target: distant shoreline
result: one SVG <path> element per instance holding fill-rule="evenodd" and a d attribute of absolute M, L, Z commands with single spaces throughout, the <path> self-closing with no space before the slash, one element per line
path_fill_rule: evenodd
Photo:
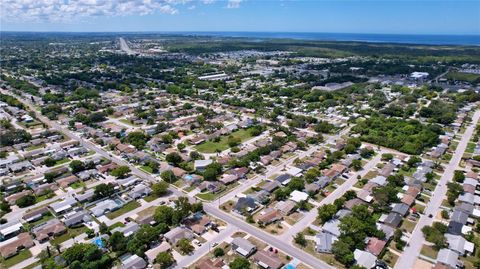
<path fill-rule="evenodd" d="M 137 34 L 154 34 L 169 35 L 190 36 L 213 37 L 236 38 L 252 38 L 261 40 L 276 39 L 292 39 L 310 41 L 365 42 L 370 43 L 388 43 L 401 44 L 424 45 L 448 45 L 471 46 L 480 46 L 480 35 L 450 35 L 428 34 L 396 34 L 340 33 L 326 33 L 304 32 L 259 32 L 225 31 L 153 31 L 109 32 L 40 32 L 18 31 L 0 31 L 0 34 L 7 34 L 9 33 L 16 34 L 86 34 L 99 35 L 104 34 L 109 35 L 122 34 L 126 35 Z"/>

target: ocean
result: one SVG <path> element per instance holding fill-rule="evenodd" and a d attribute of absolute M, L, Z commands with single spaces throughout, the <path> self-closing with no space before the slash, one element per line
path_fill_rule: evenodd
<path fill-rule="evenodd" d="M 467 45 L 480 46 L 480 35 L 421 35 L 399 34 L 363 34 L 341 33 L 317 33 L 295 32 L 176 32 L 177 34 L 186 35 L 211 36 L 228 37 L 242 37 L 260 39 L 282 38 L 286 38 L 304 40 L 335 41 L 351 41 L 366 42 L 389 43 L 413 44 L 422 45 L 420 44 L 431 45 Z"/>

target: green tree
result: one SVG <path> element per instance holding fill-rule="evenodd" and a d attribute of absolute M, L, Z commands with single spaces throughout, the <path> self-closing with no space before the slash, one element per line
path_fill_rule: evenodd
<path fill-rule="evenodd" d="M 297 233 L 297 234 L 294 238 L 294 242 L 298 244 L 303 247 L 306 247 L 307 245 L 307 240 L 305 238 L 304 234 L 300 232 L 301 233 Z"/>
<path fill-rule="evenodd" d="M 182 158 L 178 153 L 174 152 L 173 152 L 166 155 L 166 161 L 175 165 L 178 165 L 181 161 L 182 163 Z"/>
<path fill-rule="evenodd" d="M 164 181 L 169 183 L 173 183 L 177 181 L 177 178 L 173 172 L 174 171 L 168 170 L 163 172 L 162 172 L 160 176 Z"/>
<path fill-rule="evenodd" d="M 118 178 L 123 178 L 128 175 L 131 171 L 129 167 L 127 166 L 118 166 L 110 172 L 110 175 L 114 176 Z"/>
<path fill-rule="evenodd" d="M 173 256 L 170 252 L 161 252 L 156 256 L 155 261 L 158 265 L 159 264 L 161 269 L 166 269 L 172 266 L 175 262 L 175 260 Z"/>
<path fill-rule="evenodd" d="M 178 246 L 181 252 L 185 254 L 191 253 L 194 249 L 193 245 L 191 244 L 190 240 L 189 240 L 185 238 L 181 238 L 177 243 Z"/>
<path fill-rule="evenodd" d="M 109 238 L 109 244 L 112 249 L 112 251 L 118 252 L 122 252 L 126 250 L 127 243 L 127 239 L 124 237 L 123 233 L 116 231 Z"/>
<path fill-rule="evenodd" d="M 163 181 L 156 183 L 152 185 L 152 191 L 155 196 L 159 197 L 167 193 L 169 186 L 169 185 L 167 182 Z"/>
<path fill-rule="evenodd" d="M 26 195 L 22 197 L 21 197 L 15 201 L 16 205 L 22 208 L 30 206 L 34 204 L 35 204 L 36 198 L 32 195 Z"/>
<path fill-rule="evenodd" d="M 324 223 L 332 219 L 334 215 L 335 215 L 337 211 L 337 207 L 333 204 L 325 204 L 318 208 L 318 218 Z"/>
<path fill-rule="evenodd" d="M 106 183 L 101 183 L 95 187 L 94 194 L 97 199 L 108 197 L 109 197 L 115 193 L 114 185 L 112 183 L 104 184 Z"/>
<path fill-rule="evenodd" d="M 49 157 L 49 158 L 46 159 L 45 158 L 44 163 L 47 167 L 51 167 L 55 165 L 56 163 L 57 162 L 53 159 Z"/>
<path fill-rule="evenodd" d="M 213 251 L 215 257 L 225 256 L 223 255 L 225 254 L 223 249 L 218 247 L 214 249 L 214 253 Z"/>
<path fill-rule="evenodd" d="M 85 170 L 85 165 L 82 161 L 78 160 L 72 160 L 69 165 L 72 171 L 72 173 L 77 173 L 82 171 Z"/>

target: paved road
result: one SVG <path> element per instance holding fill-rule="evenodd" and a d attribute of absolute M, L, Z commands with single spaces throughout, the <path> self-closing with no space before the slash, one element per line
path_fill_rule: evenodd
<path fill-rule="evenodd" d="M 222 230 L 219 234 L 212 239 L 211 242 L 207 242 L 197 249 L 195 251 L 192 255 L 184 257 L 181 261 L 177 262 L 175 268 L 179 268 L 177 269 L 183 268 L 188 266 L 196 261 L 201 258 L 209 252 L 215 248 L 210 245 L 216 242 L 220 244 L 222 242 L 235 233 L 235 232 L 238 228 L 231 225 L 228 225 L 226 229 Z"/>
<path fill-rule="evenodd" d="M 119 38 L 120 48 L 122 50 L 128 54 L 129 55 L 134 55 L 135 53 L 136 52 L 131 49 L 130 49 L 128 45 L 124 39 L 125 38 Z"/>
<path fill-rule="evenodd" d="M 382 153 L 385 153 L 387 151 L 381 151 L 373 158 L 367 162 L 361 171 L 354 173 L 341 185 L 337 188 L 329 195 L 319 203 L 319 207 L 326 204 L 332 204 L 334 201 L 342 196 L 358 181 L 357 176 L 359 175 L 363 178 L 381 159 Z M 303 218 L 292 226 L 279 237 L 289 242 L 291 242 L 293 238 L 297 233 L 302 231 L 312 223 L 316 218 L 318 214 L 317 212 L 317 208 L 314 208 L 307 213 Z"/>
<path fill-rule="evenodd" d="M 412 268 L 419 254 L 424 241 L 423 233 L 421 231 L 422 227 L 432 225 L 434 219 L 427 216 L 431 214 L 435 217 L 447 192 L 447 188 L 446 184 L 453 179 L 454 170 L 457 169 L 468 143 L 472 136 L 475 127 L 480 117 L 480 110 L 477 110 L 472 117 L 472 123 L 468 126 L 459 143 L 451 160 L 445 168 L 444 172 L 440 179 L 430 200 L 425 210 L 425 214 L 421 216 L 410 238 L 409 246 L 405 248 L 402 256 L 400 257 L 395 266 L 395 269 Z"/>
<path fill-rule="evenodd" d="M 329 269 L 334 268 L 304 251 L 297 248 L 297 247 L 290 245 L 290 243 L 280 239 L 279 237 L 271 235 L 247 223 L 243 220 L 235 217 L 222 211 L 215 206 L 209 204 L 204 205 L 204 209 L 207 213 L 225 221 L 231 225 L 233 225 L 268 244 L 288 255 L 297 259 L 312 268 L 319 269 Z"/>

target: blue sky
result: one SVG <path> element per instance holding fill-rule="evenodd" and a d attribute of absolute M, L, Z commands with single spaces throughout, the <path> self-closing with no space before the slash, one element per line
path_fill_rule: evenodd
<path fill-rule="evenodd" d="M 434 0 L 405 0 L 401 1 L 387 0 L 366 1 L 362 0 L 345 1 L 341 0 L 168 0 L 25 0 L 23 5 L 14 0 L 2 0 L 1 21 L 0 29 L 4 31 L 181 31 L 254 31 L 299 32 L 364 33 L 421 34 L 480 34 L 480 0 L 460 1 Z"/>

